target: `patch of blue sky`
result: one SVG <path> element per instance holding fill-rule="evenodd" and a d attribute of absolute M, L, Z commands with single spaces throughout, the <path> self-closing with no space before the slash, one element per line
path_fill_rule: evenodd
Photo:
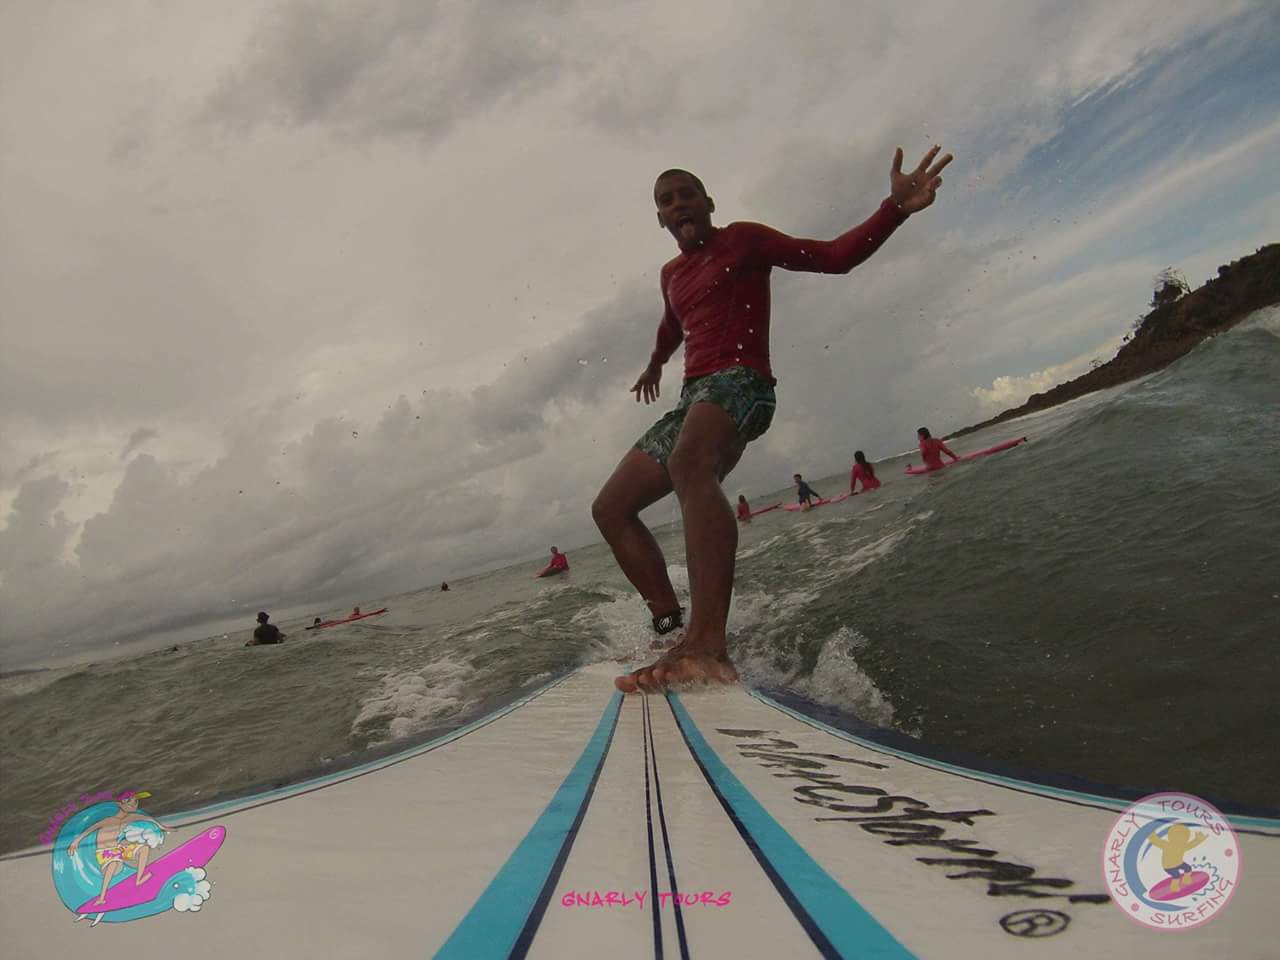
<path fill-rule="evenodd" d="M 1280 115 L 1280 21 L 1273 11 L 1250 14 L 1161 55 L 1151 57 L 1122 82 L 1089 95 L 1063 112 L 1057 134 L 1031 150 L 1010 184 L 1015 191 L 1021 184 L 1034 185 L 1039 200 L 1057 207 L 1069 207 L 1080 193 L 1095 194 L 1127 181 L 1141 181 L 1153 171 L 1167 167 L 1169 161 L 1221 147 Z"/>

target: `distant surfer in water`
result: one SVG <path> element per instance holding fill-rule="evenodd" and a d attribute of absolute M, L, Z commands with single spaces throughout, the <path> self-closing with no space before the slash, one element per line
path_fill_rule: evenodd
<path fill-rule="evenodd" d="M 945 444 L 942 440 L 932 437 L 928 428 L 922 427 L 917 430 L 919 441 L 919 448 L 926 467 L 930 470 L 941 469 L 944 465 L 941 458 L 941 453 L 946 453 L 954 462 L 959 459 Z"/>
<path fill-rule="evenodd" d="M 751 508 L 745 496 L 740 494 L 738 499 L 737 508 L 737 518 L 739 522 L 751 522 Z"/>
<path fill-rule="evenodd" d="M 441 592 L 446 592 L 450 590 L 449 586 L 447 582 L 442 582 L 441 587 Z"/>
<path fill-rule="evenodd" d="M 660 287 L 664 309 L 650 363 L 630 390 L 647 404 L 658 400 L 662 368 L 681 343 L 685 342 L 684 381 L 679 402 L 626 453 L 592 504 L 593 516 L 621 568 L 649 606 L 655 625 L 677 623 L 679 606 L 660 547 L 638 514 L 674 490 L 682 511 L 692 608 L 687 632 L 658 662 L 615 680 L 623 692 L 657 690 L 674 681 L 734 682 L 738 675 L 727 653 L 726 625 L 732 592 L 737 535 L 734 513 L 720 486 L 750 442 L 767 432 L 775 410 L 774 380 L 769 361 L 769 278 L 773 266 L 793 271 L 845 274 L 872 255 L 907 218 L 932 204 L 950 154 L 933 163 L 941 147 L 934 146 L 913 171 L 902 173 L 902 149 L 897 149 L 891 168 L 891 193 L 868 220 L 831 242 L 794 238 L 758 223 L 738 222 L 719 229 L 710 224 L 715 205 L 698 176 L 676 168 L 660 173 L 653 190 L 658 224 L 675 238 L 680 253 L 661 269 Z"/>
<path fill-rule="evenodd" d="M 863 451 L 859 450 L 854 453 L 854 464 L 852 468 L 850 480 L 850 494 L 857 493 L 856 487 L 858 482 L 863 482 L 863 493 L 879 488 L 881 483 L 876 476 L 873 466 L 867 461 Z"/>
<path fill-rule="evenodd" d="M 793 480 L 797 487 L 798 502 L 801 506 L 802 510 L 807 510 L 812 508 L 814 499 L 822 500 L 821 495 L 811 488 L 802 478 L 801 474 L 797 473 L 793 475 Z"/>
<path fill-rule="evenodd" d="M 275 625 L 268 622 L 269 614 L 265 612 L 258 612 L 257 617 L 258 625 L 254 630 L 252 638 L 246 642 L 246 646 L 256 645 L 275 644 L 282 642 L 286 636 Z"/>
<path fill-rule="evenodd" d="M 569 571 L 569 566 L 566 555 L 558 551 L 557 547 L 553 546 L 550 548 L 551 554 L 551 558 L 549 564 L 538 573 L 533 576 L 536 578 L 541 578 Z"/>

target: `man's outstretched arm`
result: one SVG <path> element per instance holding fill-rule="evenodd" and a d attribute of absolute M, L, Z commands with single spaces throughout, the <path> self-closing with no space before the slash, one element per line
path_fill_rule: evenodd
<path fill-rule="evenodd" d="M 941 147 L 934 145 L 915 170 L 904 174 L 901 169 L 903 156 L 901 148 L 897 148 L 891 170 L 891 193 L 870 218 L 834 240 L 829 241 L 795 238 L 759 224 L 751 225 L 757 233 L 760 257 L 769 264 L 795 271 L 841 274 L 849 272 L 874 254 L 910 214 L 918 212 L 931 205 L 942 182 L 940 173 L 954 158 L 949 154 L 930 166 Z"/>

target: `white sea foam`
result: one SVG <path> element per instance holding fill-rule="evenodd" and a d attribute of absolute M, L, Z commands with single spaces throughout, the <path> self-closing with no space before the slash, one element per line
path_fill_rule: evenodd
<path fill-rule="evenodd" d="M 380 689 L 365 699 L 351 726 L 352 735 L 359 738 L 370 737 L 369 746 L 375 746 L 409 736 L 439 721 L 458 715 L 474 703 L 467 695 L 475 672 L 472 666 L 445 658 L 410 671 L 384 673 L 380 683 Z"/>
<path fill-rule="evenodd" d="M 822 645 L 817 665 L 808 677 L 792 677 L 785 685 L 797 694 L 819 703 L 836 707 L 869 722 L 882 726 L 891 726 L 893 719 L 893 708 L 873 682 L 863 671 L 855 659 L 855 652 L 867 645 L 867 638 L 849 626 L 842 626 Z"/>

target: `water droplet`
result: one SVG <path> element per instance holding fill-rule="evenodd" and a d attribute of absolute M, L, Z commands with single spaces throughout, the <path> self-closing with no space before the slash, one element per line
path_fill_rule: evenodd
<path fill-rule="evenodd" d="M 584 366 L 588 365 L 588 361 L 585 359 L 580 358 L 578 361 L 578 365 Z"/>
<path fill-rule="evenodd" d="M 744 348 L 744 346 L 741 342 L 737 344 L 737 349 L 740 350 Z"/>
<path fill-rule="evenodd" d="M 754 329 L 752 328 L 748 328 L 748 333 L 753 333 L 754 331 Z"/>
<path fill-rule="evenodd" d="M 352 431 L 352 437 L 354 438 L 358 438 L 358 431 Z"/>

